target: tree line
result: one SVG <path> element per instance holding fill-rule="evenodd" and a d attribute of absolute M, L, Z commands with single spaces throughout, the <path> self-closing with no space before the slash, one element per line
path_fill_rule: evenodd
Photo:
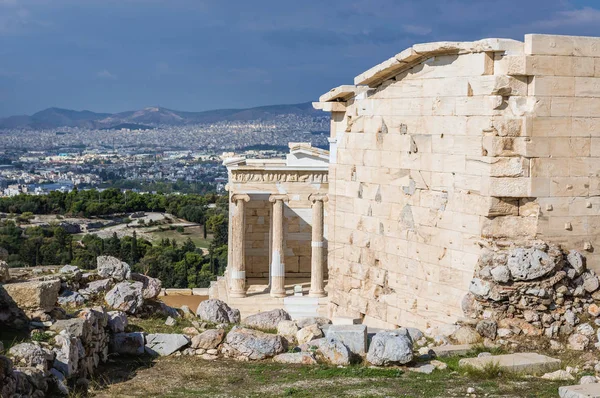
<path fill-rule="evenodd" d="M 45 226 L 17 225 L 13 220 L 5 219 L 0 222 L 0 255 L 12 267 L 73 264 L 83 269 L 95 269 L 97 255 L 111 255 L 129 263 L 135 271 L 161 279 L 164 287 L 184 288 L 189 287 L 208 287 L 210 281 L 223 274 L 227 262 L 228 204 L 226 198 L 215 194 L 199 195 L 127 194 L 128 198 L 120 191 L 111 189 L 104 191 L 75 191 L 67 193 L 53 193 L 47 196 L 19 195 L 12 198 L 0 198 L 0 211 L 21 214 L 26 213 L 76 215 L 112 215 L 111 208 L 117 213 L 140 211 L 159 211 L 168 212 L 186 220 L 203 224 L 204 234 L 208 229 L 213 235 L 206 255 L 189 238 L 183 243 L 178 243 L 174 240 L 164 239 L 154 243 L 138 237 L 134 230 L 133 236 L 118 237 L 115 232 L 110 238 L 102 238 L 90 233 L 80 238 L 67 232 L 57 221 Z M 96 195 L 100 195 L 103 207 L 96 207 Z"/>

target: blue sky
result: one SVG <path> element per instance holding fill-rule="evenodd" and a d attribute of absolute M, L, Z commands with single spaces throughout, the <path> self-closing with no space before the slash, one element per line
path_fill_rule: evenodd
<path fill-rule="evenodd" d="M 408 1 L 380 0 L 275 0 L 0 0 L 0 117 L 16 114 L 30 114 L 50 106 L 113 112 L 156 106 L 189 111 L 311 101 L 334 86 L 351 83 L 354 76 L 414 43 L 444 40 L 472 40 L 488 37 L 508 37 L 522 40 L 524 33 L 549 33 L 600 36 L 600 2 L 587 0 L 430 0 Z"/>

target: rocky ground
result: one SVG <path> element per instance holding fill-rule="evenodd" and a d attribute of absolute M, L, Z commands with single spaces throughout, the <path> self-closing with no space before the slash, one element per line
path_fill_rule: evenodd
<path fill-rule="evenodd" d="M 349 318 L 306 318 L 293 321 L 283 309 L 263 312 L 241 319 L 239 311 L 218 300 L 203 300 L 195 311 L 185 306 L 177 310 L 155 300 L 162 288 L 159 280 L 131 272 L 129 265 L 113 257 L 98 257 L 98 270 L 85 273 L 73 266 L 63 266 L 58 274 L 40 275 L 26 281 L 11 281 L 4 264 L 0 263 L 0 320 L 5 325 L 0 332 L 21 329 L 23 336 L 6 344 L 6 356 L 0 356 L 0 390 L 3 396 L 37 397 L 87 393 L 98 396 L 163 396 L 167 397 L 216 396 L 414 396 L 418 397 L 479 396 L 557 396 L 558 387 L 572 385 L 591 386 L 600 393 L 599 331 L 598 277 L 585 266 L 585 259 L 577 252 L 564 253 L 557 247 L 536 243 L 529 246 L 491 250 L 482 259 L 465 302 L 465 318 L 453 325 L 440 325 L 422 330 L 405 326 L 388 331 L 354 324 Z"/>

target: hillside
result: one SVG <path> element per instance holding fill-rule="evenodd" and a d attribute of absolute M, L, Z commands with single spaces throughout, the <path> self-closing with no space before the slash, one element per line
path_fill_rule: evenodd
<path fill-rule="evenodd" d="M 79 111 L 57 108 L 49 108 L 29 116 L 23 115 L 0 118 L 0 129 L 28 128 L 35 129 L 67 127 L 108 128 L 124 124 L 140 124 L 152 126 L 165 125 L 177 126 L 182 125 L 215 123 L 226 121 L 242 121 L 259 120 L 266 121 L 275 119 L 283 115 L 296 115 L 300 116 L 322 118 L 327 117 L 322 113 L 314 110 L 310 102 L 300 104 L 264 106 L 244 109 L 221 109 L 198 112 L 186 112 L 157 107 L 148 107 L 143 109 L 112 114 L 104 113 L 97 113 L 85 110 Z"/>

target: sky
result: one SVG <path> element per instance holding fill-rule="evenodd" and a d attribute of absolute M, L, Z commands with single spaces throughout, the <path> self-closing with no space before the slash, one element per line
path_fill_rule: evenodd
<path fill-rule="evenodd" d="M 522 40 L 525 33 L 546 33 L 600 36 L 600 1 L 596 0 L 343 0 L 42 0 L 0 0 L 0 117 L 33 113 L 49 107 L 55 107 L 111 113 L 153 106 L 192 111 L 314 101 L 322 94 L 335 86 L 352 83 L 354 76 L 417 42 L 475 40 L 488 37 L 504 37 Z"/>

